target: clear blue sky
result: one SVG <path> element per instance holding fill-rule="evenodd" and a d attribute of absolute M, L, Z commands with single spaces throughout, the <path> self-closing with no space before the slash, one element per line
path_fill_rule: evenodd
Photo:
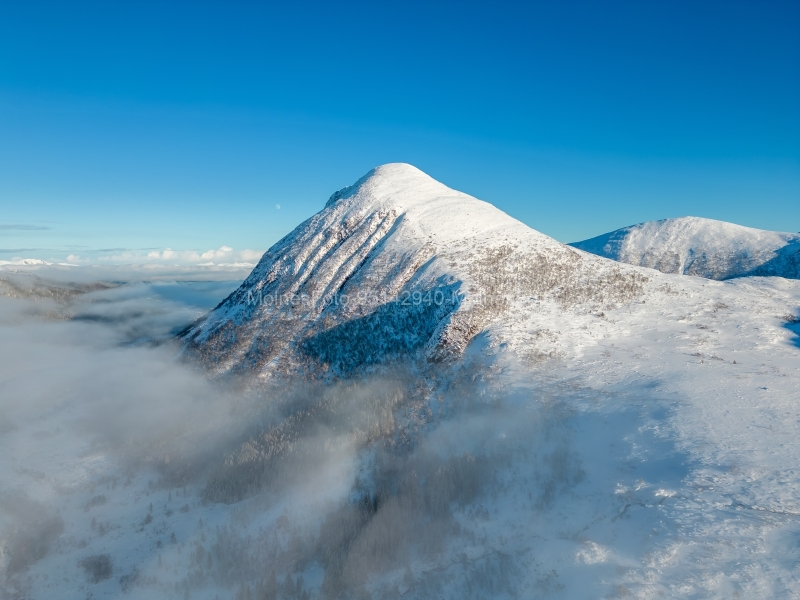
<path fill-rule="evenodd" d="M 480 2 L 142 2 L 34 2 L 0 2 L 0 260 L 12 254 L 48 258 L 67 251 L 88 252 L 113 248 L 209 249 L 223 245 L 263 250 L 323 206 L 329 194 L 384 162 L 409 161 L 448 185 L 489 201 L 533 227 L 563 241 L 575 241 L 640 221 L 692 214 L 768 229 L 800 231 L 800 2 Z"/>

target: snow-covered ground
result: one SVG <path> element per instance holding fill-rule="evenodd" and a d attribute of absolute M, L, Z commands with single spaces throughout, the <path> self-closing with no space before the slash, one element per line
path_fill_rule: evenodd
<path fill-rule="evenodd" d="M 761 230 L 715 220 L 695 217 L 684 217 L 642 223 L 627 227 L 570 245 L 594 254 L 630 264 L 654 268 L 666 273 L 679 273 L 715 279 L 725 279 L 744 276 L 777 276 L 800 279 L 800 233 L 785 233 Z"/>
<path fill-rule="evenodd" d="M 268 252 L 243 286 L 189 336 L 216 377 L 207 377 L 167 339 L 235 287 L 205 288 L 200 301 L 188 284 L 82 288 L 55 296 L 40 286 L 35 294 L 0 297 L 0 495 L 0 528 L 5 594 L 36 598 L 183 597 L 199 598 L 337 596 L 584 598 L 591 597 L 778 598 L 800 596 L 800 281 L 772 277 L 714 281 L 619 264 L 570 249 L 402 164 L 333 197 L 325 210 Z M 424 291 L 458 291 L 458 301 L 446 310 L 424 310 Z M 307 301 L 278 305 L 246 302 L 252 289 L 278 296 L 307 294 Z M 407 290 L 412 309 L 382 308 Z M 318 301 L 329 294 L 359 298 L 350 305 Z M 250 360 L 260 349 L 270 360 Z"/>

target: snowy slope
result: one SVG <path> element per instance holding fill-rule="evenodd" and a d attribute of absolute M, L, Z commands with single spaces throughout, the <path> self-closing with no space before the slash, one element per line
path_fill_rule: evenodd
<path fill-rule="evenodd" d="M 666 273 L 680 273 L 720 280 L 744 276 L 778 276 L 795 279 L 800 278 L 800 234 L 784 233 L 754 229 L 720 221 L 695 217 L 685 217 L 643 223 L 627 227 L 570 245 L 587 252 L 626 263 L 656 269 Z"/>
<path fill-rule="evenodd" d="M 515 557 L 523 575 L 516 592 L 528 597 L 585 597 L 597 592 L 599 579 L 609 580 L 608 594 L 693 596 L 780 595 L 800 589 L 795 552 L 757 560 L 749 573 L 737 575 L 737 561 L 768 546 L 777 554 L 795 538 L 800 480 L 791 466 L 800 462 L 798 341 L 796 328 L 800 291 L 795 283 L 757 279 L 729 283 L 682 278 L 577 252 L 523 225 L 485 203 L 449 189 L 408 165 L 385 165 L 331 198 L 325 209 L 271 249 L 243 285 L 187 337 L 218 372 L 249 368 L 260 374 L 332 371 L 339 373 L 398 357 L 455 358 L 454 368 L 480 358 L 496 376 L 483 375 L 509 397 L 534 395 L 533 404 L 521 403 L 495 425 L 517 444 L 521 459 L 500 476 L 500 499 L 482 498 L 479 509 L 497 515 L 482 527 L 473 506 L 463 512 L 467 526 L 483 531 L 484 541 L 465 545 L 473 566 L 497 552 Z M 469 437 L 458 424 L 464 417 L 446 399 L 451 379 L 429 373 L 414 419 Z M 545 427 L 565 428 L 569 451 L 532 441 L 521 414 L 548 410 L 548 397 L 566 412 Z M 397 307 L 391 298 L 418 291 L 422 297 L 431 290 L 457 290 L 459 303 L 417 311 Z M 415 579 L 430 585 L 432 573 L 443 569 L 471 586 L 458 543 L 433 566 L 414 565 Z M 310 300 L 290 308 L 250 307 L 245 299 L 254 289 L 289 297 L 305 293 Z M 785 248 L 794 237 L 752 231 L 751 248 Z M 716 235 L 684 232 L 691 246 L 698 240 L 735 239 L 740 228 L 717 223 Z M 549 502 L 541 487 L 572 491 L 544 515 L 537 511 Z M 358 301 L 344 305 L 319 302 L 326 294 L 358 296 Z M 360 477 L 376 477 L 366 454 L 359 454 Z M 266 449 L 249 444 L 237 460 L 248 465 L 252 454 Z M 707 255 L 690 269 L 722 267 Z M 488 420 L 479 420 L 474 438 L 481 439 Z M 410 342 L 392 343 L 410 331 L 419 337 Z M 432 590 L 420 586 L 416 593 L 423 597 Z M 735 252 L 741 265 L 748 250 Z M 591 572 L 587 588 L 579 582 Z"/>

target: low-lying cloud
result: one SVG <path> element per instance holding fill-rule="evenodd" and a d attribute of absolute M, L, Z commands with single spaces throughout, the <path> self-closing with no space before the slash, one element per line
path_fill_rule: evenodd
<path fill-rule="evenodd" d="M 12 256 L 0 261 L 0 270 L 10 270 L 22 268 L 69 267 L 115 268 L 123 272 L 133 269 L 146 270 L 157 272 L 173 272 L 180 269 L 194 268 L 201 270 L 248 270 L 255 266 L 264 252 L 260 250 L 243 249 L 237 250 L 229 246 L 224 245 L 217 248 L 203 251 L 193 250 L 175 250 L 171 248 L 156 248 L 134 249 L 125 248 L 87 249 L 64 251 L 52 249 L 21 248 L 0 250 L 0 253 Z M 101 278 L 101 274 L 95 273 L 92 277 Z"/>

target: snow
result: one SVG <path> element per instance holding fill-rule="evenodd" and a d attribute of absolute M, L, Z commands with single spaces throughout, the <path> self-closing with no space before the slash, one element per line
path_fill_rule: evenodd
<path fill-rule="evenodd" d="M 14 267 L 25 266 L 44 265 L 48 266 L 52 264 L 43 260 L 34 258 L 16 258 L 9 261 L 7 260 L 0 260 L 0 267 Z"/>
<path fill-rule="evenodd" d="M 531 229 L 484 202 L 448 188 L 408 164 L 381 166 L 331 198 L 325 208 L 268 251 L 244 283 L 184 337 L 186 351 L 202 358 L 211 374 L 255 374 L 260 381 L 288 387 L 312 375 L 332 386 L 393 374 L 395 358 L 413 358 L 411 401 L 394 409 L 400 440 L 407 440 L 411 457 L 470 455 L 490 459 L 492 484 L 468 501 L 451 503 L 452 517 L 459 527 L 433 555 L 412 551 L 406 567 L 372 576 L 364 589 L 373 596 L 575 598 L 597 597 L 758 598 L 800 595 L 800 281 L 778 277 L 743 277 L 721 281 L 665 273 L 580 252 Z M 139 570 L 144 578 L 127 592 L 132 597 L 180 596 L 195 572 L 190 553 L 200 544 L 212 549 L 224 526 L 230 552 L 283 564 L 268 552 L 274 539 L 288 544 L 289 530 L 316 536 L 328 508 L 359 499 L 358 492 L 378 478 L 379 441 L 357 444 L 357 430 L 345 428 L 296 484 L 272 488 L 230 505 L 203 499 L 203 478 L 189 481 L 186 490 L 147 484 L 163 476 L 154 462 L 135 470 L 87 422 L 102 408 L 116 431 L 159 430 L 168 422 L 194 421 L 204 445 L 241 421 L 256 422 L 264 407 L 201 378 L 185 364 L 170 366 L 169 347 L 115 346 L 100 320 L 40 321 L 25 330 L 16 316 L 2 323 L 0 381 L 4 390 L 0 474 L 4 491 L 20 490 L 58 509 L 65 526 L 49 553 L 30 567 L 25 579 L 35 597 L 115 597 L 122 594 L 119 576 Z M 114 578 L 91 585 L 75 565 L 82 557 L 102 552 L 114 556 Z M 118 315 L 134 293 L 102 289 L 79 314 Z M 456 304 L 393 308 L 402 293 L 449 290 L 459 295 Z M 193 294 L 148 290 L 129 313 L 151 315 Z M 231 597 L 238 590 L 216 578 L 190 589 L 192 598 Z M 317 596 L 324 577 L 319 562 L 299 567 L 309 590 Z M 247 303 L 254 290 L 288 299 L 283 305 Z M 694 223 L 704 232 L 684 239 L 694 249 L 714 238 L 706 225 Z M 258 436 L 248 438 L 236 460 L 258 455 Z M 81 328 L 77 347 L 64 342 L 71 330 L 89 321 L 94 335 Z M 747 247 L 769 248 L 779 239 L 765 233 Z M 364 408 L 371 394 L 354 388 L 354 406 Z M 722 239 L 736 238 L 736 226 L 713 228 Z M 354 297 L 351 303 L 324 303 L 330 297 Z M 102 492 L 106 504 L 86 508 Z M 175 323 L 165 316 L 160 327 L 168 332 Z M 91 518 L 109 528 L 102 536 Z M 152 502 L 154 521 L 143 523 Z M 54 342 L 70 352 L 51 352 Z M 356 367 L 368 361 L 372 374 Z M 131 409 L 145 401 L 147 412 Z M 357 410 L 343 422 L 357 422 Z"/>
<path fill-rule="evenodd" d="M 657 269 L 666 273 L 678 273 L 720 279 L 752 275 L 779 276 L 790 278 L 800 278 L 800 234 L 784 233 L 754 229 L 720 221 L 695 217 L 685 217 L 641 223 L 572 244 L 576 248 L 601 256 L 626 263 Z"/>

